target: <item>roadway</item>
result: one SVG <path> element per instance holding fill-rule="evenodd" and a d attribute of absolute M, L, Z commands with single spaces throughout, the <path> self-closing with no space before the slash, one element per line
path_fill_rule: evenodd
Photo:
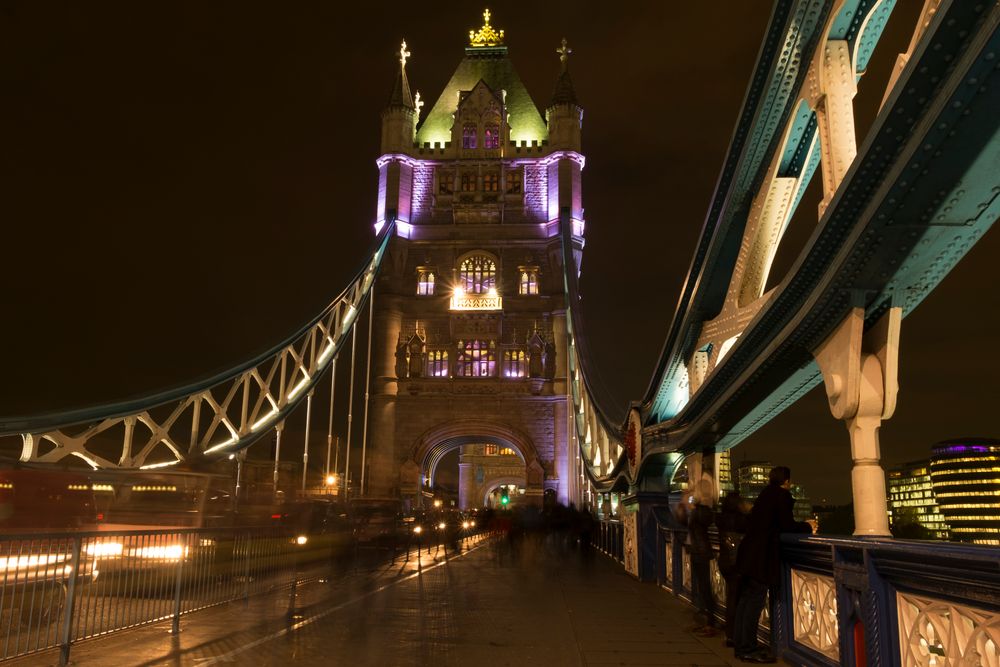
<path fill-rule="evenodd" d="M 145 626 L 73 646 L 72 664 L 131 666 L 175 665 L 375 665 L 382 666 L 519 665 L 571 666 L 630 665 L 739 665 L 719 638 L 699 638 L 683 630 L 691 624 L 691 608 L 655 586 L 640 584 L 623 573 L 621 566 L 598 554 L 583 560 L 575 551 L 561 554 L 550 545 L 527 543 L 516 557 L 503 548 L 503 541 L 472 542 L 461 556 L 435 549 L 420 556 L 357 568 L 334 577 L 315 579 L 299 586 L 294 613 L 290 618 L 288 589 L 183 616 L 179 636 L 169 635 L 170 622 Z M 10 663 L 16 665 L 55 665 L 59 654 L 49 652 Z"/>

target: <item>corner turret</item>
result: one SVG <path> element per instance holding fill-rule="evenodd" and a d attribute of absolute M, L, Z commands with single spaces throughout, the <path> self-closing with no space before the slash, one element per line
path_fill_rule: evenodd
<path fill-rule="evenodd" d="M 556 50 L 561 61 L 561 70 L 554 89 L 551 101 L 546 113 L 550 146 L 556 149 L 579 151 L 581 147 L 581 135 L 583 110 L 577 99 L 570 75 L 568 61 L 572 51 L 567 45 L 567 39 L 562 39 L 561 48 Z"/>
<path fill-rule="evenodd" d="M 407 58 L 411 55 L 404 40 L 398 53 L 400 64 L 389 101 L 382 114 L 381 152 L 385 154 L 411 151 L 413 147 L 418 109 L 410 90 L 405 68 Z M 419 102 L 419 92 L 416 98 Z"/>

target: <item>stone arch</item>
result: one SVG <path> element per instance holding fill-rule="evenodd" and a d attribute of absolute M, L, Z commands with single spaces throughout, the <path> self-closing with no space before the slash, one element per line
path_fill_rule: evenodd
<path fill-rule="evenodd" d="M 485 506 L 490 493 L 499 486 L 504 485 L 513 484 L 519 486 L 526 486 L 527 482 L 526 477 L 506 476 L 500 476 L 485 481 L 478 487 L 476 497 L 479 501 L 481 506 Z"/>
<path fill-rule="evenodd" d="M 416 439 L 410 450 L 410 455 L 401 468 L 401 488 L 421 489 L 420 475 L 435 468 L 445 454 L 466 445 L 472 444 L 489 443 L 513 449 L 525 464 L 525 483 L 531 494 L 540 497 L 544 479 L 544 470 L 532 438 L 521 430 L 507 424 L 472 418 L 453 420 L 428 429 Z"/>

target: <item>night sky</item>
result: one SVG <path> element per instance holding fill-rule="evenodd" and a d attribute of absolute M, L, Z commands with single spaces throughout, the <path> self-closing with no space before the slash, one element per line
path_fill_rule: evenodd
<path fill-rule="evenodd" d="M 408 40 L 410 83 L 431 106 L 463 55 L 469 29 L 480 27 L 482 7 L 469 2 L 379 3 L 90 3 L 0 2 L 0 211 L 3 234 L 0 285 L 3 362 L 0 414 L 11 415 L 82 406 L 141 395 L 224 369 L 275 343 L 324 307 L 357 269 L 371 238 L 376 199 L 379 114 L 389 97 L 400 39 Z M 546 107 L 560 65 L 555 50 L 564 36 L 574 50 L 570 68 L 584 115 L 584 197 L 588 227 L 582 282 L 586 328 L 604 387 L 621 402 L 643 397 L 666 334 L 769 16 L 769 1 L 733 1 L 721 3 L 493 2 L 493 25 L 505 29 L 510 56 L 539 107 Z M 1000 235 L 993 231 L 902 326 L 900 407 L 882 431 L 883 459 L 889 464 L 925 457 L 934 441 L 962 435 L 996 436 L 998 305 L 993 259 L 1000 253 Z M 820 389 L 814 391 L 735 450 L 734 457 L 787 463 L 814 500 L 848 501 L 850 460 L 848 434 L 830 415 Z M 906 47 L 920 2 L 898 6 L 857 97 L 859 137 L 871 123 L 895 55 Z M 791 224 L 768 285 L 776 285 L 816 224 L 818 175 Z"/>

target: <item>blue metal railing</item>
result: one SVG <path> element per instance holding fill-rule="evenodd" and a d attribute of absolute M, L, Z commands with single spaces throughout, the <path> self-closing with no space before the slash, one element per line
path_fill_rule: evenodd
<path fill-rule="evenodd" d="M 952 543 L 882 539 L 785 535 L 781 539 L 782 575 L 773 603 L 762 618 L 759 635 L 783 660 L 803 665 L 995 664 L 1000 657 L 1000 550 L 993 547 Z M 686 529 L 659 525 L 657 537 L 656 582 L 680 598 L 691 602 L 690 562 L 686 552 Z M 713 565 L 713 589 L 720 618 L 725 606 L 724 583 Z"/>

